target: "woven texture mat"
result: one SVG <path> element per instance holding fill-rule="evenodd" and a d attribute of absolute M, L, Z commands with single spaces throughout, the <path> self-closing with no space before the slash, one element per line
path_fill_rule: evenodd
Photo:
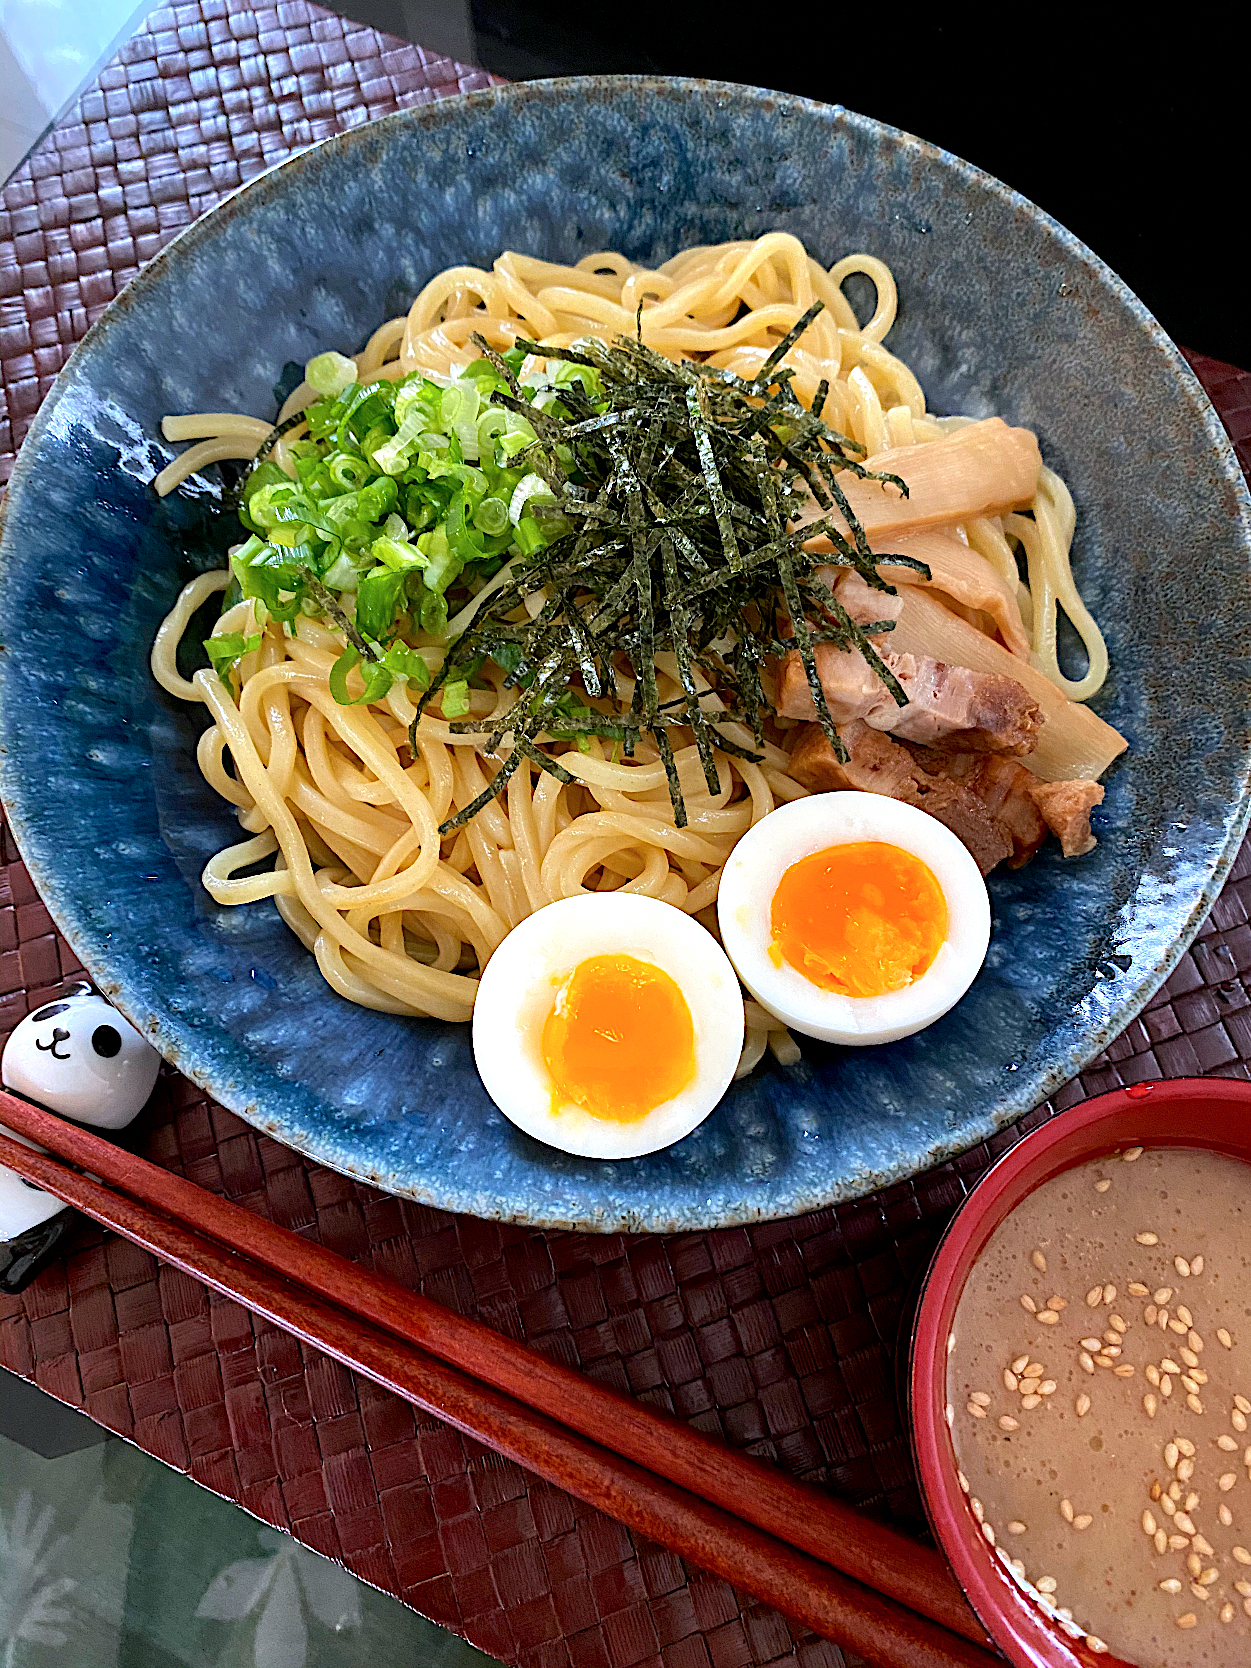
<path fill-rule="evenodd" d="M 0 1362 L 501 1658 L 528 1668 L 733 1668 L 779 1663 L 836 1668 L 838 1651 L 430 1419 L 122 1241 L 84 1226 L 71 1254 L 17 1299 L 0 1299 Z M 895 1391 L 895 1343 L 915 1279 L 968 1186 L 1051 1107 L 954 1163 L 860 1202 L 754 1229 L 662 1238 L 549 1234 L 455 1217 L 384 1196 L 319 1167 L 259 1135 L 166 1068 L 142 1128 L 141 1147 L 155 1161 L 597 1377 L 921 1534 L 924 1524 Z M 76 340 L 131 275 L 173 234 L 251 175 L 314 139 L 398 107 L 488 84 L 491 78 L 299 3 L 249 10 L 231 0 L 202 0 L 157 13 L 3 191 L 0 209 L 0 481 L 39 403 Z M 1245 850 L 1199 939 L 1154 1003 L 1054 1105 L 1150 1077 L 1211 1073 L 1251 1077 L 1251 849 Z M 35 893 L 7 829 L 0 828 L 0 1037 L 80 971 Z M 1195 366 L 1251 465 L 1251 375 L 1196 358 Z"/>

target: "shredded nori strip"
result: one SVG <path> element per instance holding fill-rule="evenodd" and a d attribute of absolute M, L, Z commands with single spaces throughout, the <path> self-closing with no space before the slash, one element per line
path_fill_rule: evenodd
<path fill-rule="evenodd" d="M 362 635 L 355 624 L 340 606 L 335 595 L 306 564 L 300 564 L 300 571 L 311 595 L 324 612 L 338 627 L 346 640 L 357 652 L 362 660 L 380 664 L 379 658 L 375 650 Z"/>
<path fill-rule="evenodd" d="M 307 411 L 302 408 L 274 427 L 261 443 L 250 463 L 249 471 L 266 458 L 279 439 L 302 423 L 307 419 Z"/>
<path fill-rule="evenodd" d="M 461 827 L 503 789 L 524 758 L 567 783 L 576 779 L 539 744 L 552 735 L 601 737 L 633 756 L 640 735 L 650 736 L 665 771 L 677 827 L 687 823 L 670 730 L 691 732 L 709 791 L 720 791 L 715 753 L 759 759 L 722 731 L 727 722 L 745 725 L 761 746 L 768 703 L 760 672 L 769 659 L 798 650 L 821 727 L 840 759 L 846 757 L 821 686 L 814 652 L 822 642 L 859 652 L 900 705 L 907 697 L 869 641 L 893 622 L 856 625 L 815 570 L 824 566 L 854 568 L 874 589 L 895 594 L 876 569 L 882 559 L 929 574 L 908 558 L 875 556 L 835 477 L 843 471 L 907 488 L 902 480 L 865 469 L 862 448 L 821 421 L 829 384 L 822 381 L 811 409 L 804 408 L 781 361 L 821 309 L 817 302 L 773 349 L 753 381 L 705 364 L 665 359 L 635 336 L 559 350 L 519 338 L 520 350 L 596 370 L 602 397 L 575 380 L 559 391 L 565 416 L 528 405 L 505 361 L 478 336 L 474 342 L 509 387 L 492 393 L 494 403 L 524 413 L 539 437 L 524 459 L 547 482 L 556 501 L 532 511 L 540 524 L 558 522 L 557 536 L 516 566 L 448 649 L 444 664 L 420 699 L 412 727 L 446 681 L 474 676 L 484 657 L 496 658 L 519 697 L 490 739 L 492 750 L 512 744 L 489 788 L 441 826 L 445 835 Z M 682 695 L 662 703 L 656 683 L 656 654 L 672 655 Z M 811 497 L 833 513 L 790 533 L 786 528 Z M 618 674 L 634 682 L 628 707 L 613 699 Z M 538 592 L 545 600 L 533 619 L 520 606 Z M 824 532 L 834 549 L 824 554 L 805 547 Z M 455 733 L 479 733 L 484 726 L 471 720 L 452 724 Z M 705 711 L 709 688 L 723 710 Z"/>

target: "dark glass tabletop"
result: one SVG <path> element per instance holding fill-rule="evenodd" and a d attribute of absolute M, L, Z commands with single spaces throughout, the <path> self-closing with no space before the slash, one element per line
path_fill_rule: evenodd
<path fill-rule="evenodd" d="M 9 1668 L 203 1668 L 368 1668 L 375 1664 L 431 1668 L 493 1668 L 491 1658 L 292 1539 L 235 1507 L 17 1377 L 0 1371 L 0 1660 Z"/>

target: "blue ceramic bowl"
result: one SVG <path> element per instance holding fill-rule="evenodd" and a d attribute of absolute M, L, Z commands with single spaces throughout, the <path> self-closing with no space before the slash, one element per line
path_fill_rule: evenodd
<path fill-rule="evenodd" d="M 79 347 L 45 403 L 16 465 L 0 552 L 0 788 L 37 887 L 98 984 L 181 1070 L 252 1122 L 325 1163 L 401 1194 L 480 1216 L 597 1230 L 701 1228 L 781 1216 L 866 1192 L 962 1150 L 1038 1102 L 1090 1061 L 1155 991 L 1207 910 L 1243 834 L 1251 713 L 1251 546 L 1246 488 L 1220 425 L 1194 378 L 1145 309 L 1089 251 L 1018 195 L 936 148 L 836 108 L 723 84 L 606 77 L 490 90 L 393 116 L 321 144 L 255 181 L 172 243 L 120 297 Z M 999 413 L 1034 430 L 1077 498 L 1079 580 L 1110 641 L 1113 674 L 1096 704 L 1132 744 L 1110 779 L 1094 856 L 1066 865 L 1051 847 L 1021 872 L 994 875 L 992 951 L 970 995 L 937 1026 L 901 1044 L 856 1052 L 809 1044 L 798 1067 L 758 1069 L 697 1132 L 668 1152 L 618 1164 L 568 1158 L 523 1136 L 488 1103 L 472 1063 L 469 1029 L 381 1016 L 340 1002 L 270 905 L 217 909 L 197 880 L 208 855 L 238 835 L 228 808 L 203 784 L 193 758 L 201 714 L 162 695 L 146 666 L 154 630 L 188 576 L 221 560 L 207 544 L 205 498 L 156 501 L 147 483 L 167 452 L 155 441 L 162 413 L 209 408 L 272 414 L 284 366 L 325 348 L 357 345 L 442 266 L 489 262 L 505 246 L 568 262 L 608 246 L 653 263 L 690 244 L 756 235 L 777 226 L 797 232 L 823 261 L 868 248 L 894 267 L 903 303 L 890 344 L 915 369 L 936 412 Z"/>

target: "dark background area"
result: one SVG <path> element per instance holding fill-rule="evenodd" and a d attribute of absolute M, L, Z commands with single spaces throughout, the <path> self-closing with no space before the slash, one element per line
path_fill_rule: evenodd
<path fill-rule="evenodd" d="M 597 72 L 680 73 L 751 83 L 840 104 L 926 138 L 989 171 L 1040 205 L 1086 242 L 1125 279 L 1180 344 L 1231 362 L 1251 367 L 1251 324 L 1241 297 L 1246 281 L 1232 230 L 1243 194 L 1236 159 L 1245 152 L 1245 98 L 1237 89 L 1241 48 L 1214 8 L 1174 15 L 1167 30 L 1152 30 L 1144 14 L 1120 9 L 1105 21 L 1092 6 L 1051 13 L 1005 8 L 938 19 L 800 3 L 776 8 L 776 23 L 765 10 L 643 1 L 627 9 L 566 0 L 329 0 L 341 12 L 514 79 Z"/>

